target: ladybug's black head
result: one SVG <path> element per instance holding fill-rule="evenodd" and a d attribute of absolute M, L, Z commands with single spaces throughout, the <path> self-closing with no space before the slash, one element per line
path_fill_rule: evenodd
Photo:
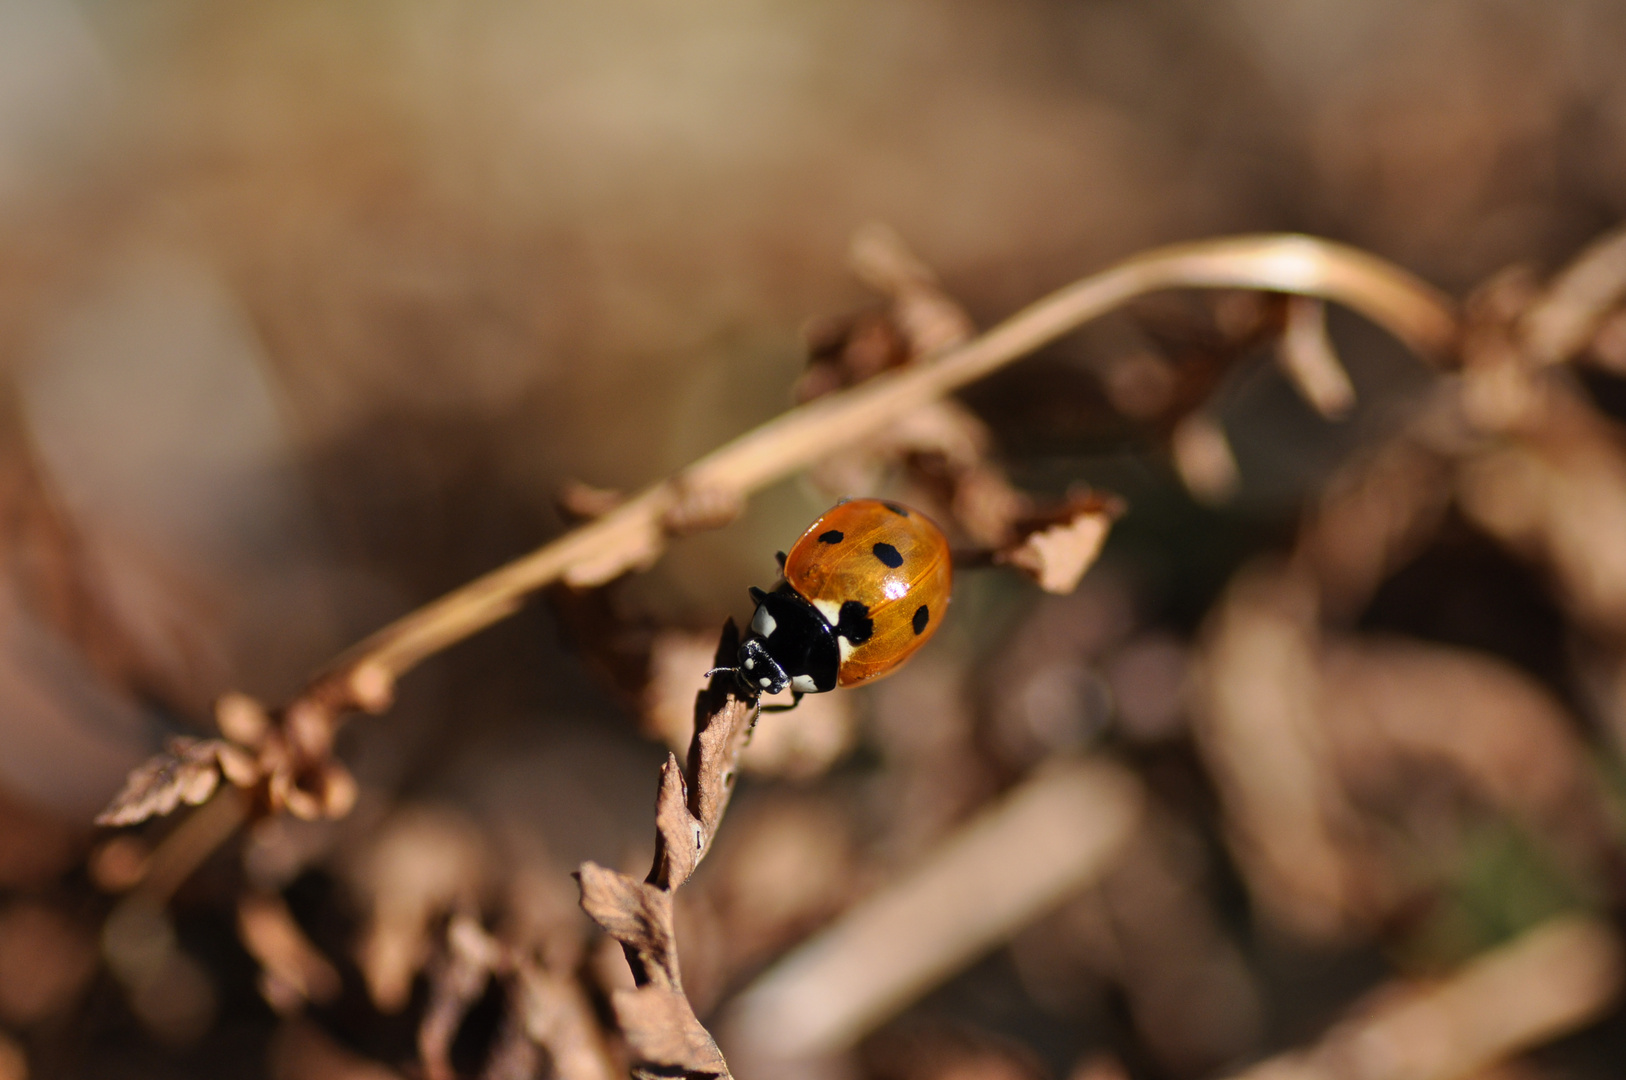
<path fill-rule="evenodd" d="M 790 683 L 790 677 L 772 656 L 763 639 L 751 635 L 740 646 L 735 674 L 736 679 L 743 688 L 753 693 L 772 695 L 783 691 Z"/>
<path fill-rule="evenodd" d="M 775 694 L 788 687 L 800 694 L 829 691 L 836 687 L 841 657 L 833 627 L 815 607 L 785 584 L 771 594 L 752 588 L 751 594 L 758 605 L 747 635 L 739 650 L 737 664 L 733 671 L 741 688 L 750 694 Z"/>

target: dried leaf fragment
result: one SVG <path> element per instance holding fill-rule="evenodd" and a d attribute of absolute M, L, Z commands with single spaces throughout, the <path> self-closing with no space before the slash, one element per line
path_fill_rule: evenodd
<path fill-rule="evenodd" d="M 642 976 L 659 984 L 675 987 L 680 986 L 672 918 L 672 901 L 670 892 L 655 885 L 637 881 L 626 875 L 587 861 L 577 872 L 583 909 L 608 933 L 637 955 L 645 969 Z"/>
<path fill-rule="evenodd" d="M 1122 514 L 1122 503 L 1115 499 L 1091 495 L 1075 500 L 1045 523 L 1032 527 L 1019 541 L 995 554 L 995 561 L 1021 570 L 1046 592 L 1065 595 L 1074 591 L 1085 573 L 1098 557 L 1113 523 Z"/>
<path fill-rule="evenodd" d="M 130 773 L 122 790 L 95 820 L 97 825 L 124 826 L 171 813 L 181 804 L 200 805 L 214 794 L 223 773 L 235 784 L 246 786 L 256 780 L 259 774 L 253 758 L 239 746 L 226 740 L 178 738 L 172 741 L 167 752 L 156 755 Z"/>
<path fill-rule="evenodd" d="M 704 835 L 699 823 L 689 811 L 687 803 L 687 785 L 675 755 L 669 754 L 663 769 L 657 802 L 656 817 L 658 850 L 653 879 L 666 889 L 675 889 L 685 881 L 693 871 L 704 848 Z"/>
<path fill-rule="evenodd" d="M 619 1024 L 638 1060 L 647 1064 L 694 1073 L 727 1075 L 727 1066 L 715 1042 L 696 1017 L 687 999 L 680 990 L 645 984 L 633 990 L 616 991 L 612 998 L 612 1005 Z"/>

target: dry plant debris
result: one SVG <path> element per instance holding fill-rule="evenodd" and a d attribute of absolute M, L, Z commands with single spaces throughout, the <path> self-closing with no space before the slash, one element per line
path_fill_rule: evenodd
<path fill-rule="evenodd" d="M 1432 289 L 1364 253 L 1307 237 L 1244 237 L 1151 251 L 1067 288 L 983 334 L 893 233 L 876 226 L 854 240 L 853 266 L 887 304 L 818 338 L 798 407 L 631 497 L 578 485 L 563 500 L 584 525 L 392 624 L 346 654 L 280 711 L 234 693 L 216 703 L 219 738 L 181 741 L 136 771 L 100 821 L 123 826 L 202 805 L 152 851 L 107 847 L 99 880 L 128 893 L 104 929 L 103 950 L 154 1031 L 183 1042 L 213 1011 L 213 990 L 162 909 L 181 883 L 246 820 L 343 818 L 359 795 L 332 745 L 347 712 L 388 709 L 398 677 L 426 657 L 514 612 L 527 594 L 552 583 L 589 590 L 657 559 L 669 538 L 732 521 L 754 490 L 804 467 L 825 484 L 866 486 L 897 475 L 975 546 L 968 557 L 1018 568 L 1048 593 L 1073 593 L 1124 507 L 1115 497 L 1086 491 L 1044 508 L 992 463 L 987 425 L 945 394 L 1139 295 L 1169 288 L 1253 289 L 1288 296 L 1259 303 L 1221 303 L 1215 317 L 1238 342 L 1274 333 L 1277 365 L 1312 409 L 1336 419 L 1355 406 L 1353 384 L 1327 337 L 1325 302 L 1351 305 L 1430 361 L 1461 366 L 1387 442 L 1346 468 L 1304 523 L 1290 557 L 1240 574 L 1215 608 L 1194 654 L 1161 638 L 1125 643 L 1127 627 L 1028 676 L 1064 675 L 1073 704 L 1101 686 L 1131 738 L 1168 738 L 1190 716 L 1204 766 L 1217 784 L 1227 841 L 1265 917 L 1313 940 L 1380 936 L 1443 885 L 1416 868 L 1431 828 L 1454 840 L 1486 814 L 1542 836 L 1586 892 L 1607 889 L 1618 844 L 1607 803 L 1559 704 L 1526 677 L 1471 653 L 1374 639 L 1338 630 L 1455 512 L 1557 581 L 1567 616 L 1608 642 L 1626 630 L 1615 535 L 1626 461 L 1616 427 L 1554 369 L 1568 358 L 1603 359 L 1626 285 L 1619 238 L 1605 239 L 1544 289 L 1521 273 L 1493 280 L 1458 314 Z M 367 913 L 356 961 L 378 1010 L 397 1011 L 426 983 L 417 1050 L 429 1080 L 453 1080 L 453 1044 L 493 986 L 503 1003 L 483 1075 L 605 1080 L 629 1061 L 637 1076 L 730 1076 L 728 1064 L 699 1016 L 717 1000 L 717 984 L 760 963 L 823 917 L 834 920 L 725 1002 L 723 1044 L 754 1074 L 836 1059 L 982 952 L 1015 938 L 1018 958 L 1048 931 L 1073 933 L 1081 963 L 1123 987 L 1139 1037 L 1174 1071 L 1205 1069 L 1257 1037 L 1257 1006 L 1245 964 L 1168 852 L 1180 845 L 1130 769 L 1075 754 L 1068 740 L 1005 749 L 1024 777 L 966 765 L 978 753 L 972 718 L 939 746 L 914 745 L 902 730 L 879 737 L 923 783 L 964 782 L 889 840 L 919 861 L 842 911 L 852 892 L 814 881 L 687 990 L 679 962 L 678 908 L 689 899 L 699 927 L 762 892 L 724 885 L 678 893 L 711 848 L 739 771 L 816 778 L 851 745 L 854 719 L 843 697 L 807 703 L 796 742 L 751 737 L 758 706 L 718 680 L 695 694 L 708 643 L 670 629 L 655 636 L 644 708 L 651 729 L 673 747 L 658 782 L 654 863 L 644 881 L 589 861 L 578 870 L 581 907 L 622 947 L 632 985 L 619 984 L 570 927 L 527 932 L 495 896 L 509 883 L 476 826 L 422 806 L 391 814 L 347 870 Z M 1437 986 L 1402 986 L 1329 1033 L 1321 1046 L 1260 1065 L 1248 1077 L 1444 1079 L 1487 1067 L 1600 1013 L 1618 994 L 1618 943 L 1600 924 L 1571 917 L 1469 961 Z M 286 1020 L 274 1074 L 389 1075 L 333 1045 L 296 1015 L 341 993 L 341 979 L 279 894 L 294 870 L 268 874 L 238 899 L 238 935 L 260 967 L 260 992 Z M 1243 479 L 1220 419 L 1163 358 L 1137 353 L 1103 370 L 1108 395 L 1125 415 L 1161 423 L 1182 480 L 1198 497 L 1223 502 Z M 972 1049 L 927 1073 L 1035 1075 L 1022 1055 Z M 1199 983 L 1236 1006 L 1208 1030 L 1171 1006 Z M 1426 773 L 1469 807 L 1445 818 L 1392 780 Z M 1511 988 L 1540 982 L 1550 992 L 1516 1016 L 1506 1011 Z M 1113 1059 L 1080 1062 L 1076 1076 L 1122 1075 Z M 730 623 L 711 662 L 730 661 L 738 637 Z M 317 841 L 290 868 L 343 850 Z M 608 998 L 613 1032 L 594 1015 L 593 994 Z M 1198 673 L 1189 698 L 1179 684 L 1188 659 Z M 1150 677 L 1163 696 L 1132 690 Z"/>
<path fill-rule="evenodd" d="M 1348 1018 L 1334 1027 L 1316 1047 L 1265 1062 L 1239 1075 L 1238 1080 L 1448 1080 L 1475 1075 L 1532 1046 L 1581 1027 L 1609 1006 L 1621 988 L 1623 951 L 1615 931 L 1598 921 L 1571 917 L 1539 926 L 1521 937 L 1486 954 L 1438 984 L 1396 985 L 1380 989 Z"/>
<path fill-rule="evenodd" d="M 720 525 L 738 511 L 748 493 L 827 456 L 833 431 L 850 440 L 862 439 L 1088 321 L 1146 293 L 1178 288 L 1250 288 L 1316 296 L 1350 305 L 1426 357 L 1444 359 L 1456 343 L 1456 322 L 1449 302 L 1429 286 L 1375 257 L 1341 245 L 1305 236 L 1259 236 L 1176 245 L 1139 255 L 1042 299 L 977 338 L 942 349 L 901 370 L 884 372 L 856 386 L 817 398 L 755 429 L 545 546 L 407 615 L 354 647 L 266 724 L 248 723 L 258 742 L 241 747 L 255 758 L 270 803 L 304 817 L 343 816 L 354 802 L 354 781 L 329 754 L 336 727 L 351 710 L 379 713 L 391 705 L 397 679 L 423 659 L 515 612 L 528 594 L 560 580 L 575 589 L 596 586 L 655 561 L 670 533 Z M 141 820 L 149 794 L 152 812 L 175 805 L 160 793 L 181 759 L 169 753 L 148 764 L 145 783 L 135 786 L 107 811 L 126 824 Z M 219 707 L 228 714 L 252 712 L 235 695 Z M 206 781 L 193 777 L 189 791 L 198 793 Z"/>
<path fill-rule="evenodd" d="M 771 1073 L 799 1060 L 820 1058 L 844 1050 L 940 979 L 1002 940 L 1040 913 L 1104 873 L 1138 823 L 1144 796 L 1132 775 L 1102 761 L 1081 761 L 1058 764 L 1032 778 L 938 845 L 913 871 L 850 908 L 836 923 L 787 956 L 736 999 L 726 1021 L 725 1042 L 757 1072 Z"/>
<path fill-rule="evenodd" d="M 644 882 L 590 862 L 578 869 L 583 909 L 623 946 L 637 988 L 612 992 L 616 1019 L 638 1066 L 652 1075 L 730 1076 L 723 1056 L 684 996 L 673 916 L 673 894 L 692 874 L 709 849 L 733 792 L 739 760 L 758 715 L 758 703 L 740 696 L 729 673 L 714 676 L 709 687 L 696 696 L 694 732 L 685 769 L 672 754 L 663 768 L 656 803 L 656 855 Z M 714 655 L 714 667 L 729 664 L 739 648 L 739 634 L 731 621 L 723 632 Z"/>

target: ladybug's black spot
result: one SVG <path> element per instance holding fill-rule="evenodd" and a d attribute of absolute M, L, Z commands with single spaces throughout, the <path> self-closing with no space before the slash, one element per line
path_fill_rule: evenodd
<path fill-rule="evenodd" d="M 903 557 L 893 545 L 880 541 L 873 546 L 873 554 L 884 564 L 890 568 L 899 568 L 903 562 Z"/>
<path fill-rule="evenodd" d="M 929 609 L 928 605 L 921 605 L 915 613 L 912 620 L 912 624 L 914 632 L 917 636 L 923 633 L 929 621 L 930 617 Z"/>
<path fill-rule="evenodd" d="M 868 608 L 862 602 L 851 600 L 844 602 L 839 610 L 835 632 L 855 645 L 864 643 L 871 637 L 873 630 L 873 620 L 869 617 Z"/>
<path fill-rule="evenodd" d="M 817 539 L 822 543 L 829 544 L 838 544 L 844 540 L 844 535 L 840 530 L 831 529 L 819 535 Z"/>
<path fill-rule="evenodd" d="M 909 517 L 909 511 L 895 502 L 883 502 L 882 505 L 890 511 L 903 517 Z"/>

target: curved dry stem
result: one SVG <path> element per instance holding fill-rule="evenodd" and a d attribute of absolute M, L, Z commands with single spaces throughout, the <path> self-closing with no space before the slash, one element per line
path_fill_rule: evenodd
<path fill-rule="evenodd" d="M 515 612 L 527 595 L 557 581 L 578 586 L 596 585 L 653 562 L 687 508 L 699 503 L 739 505 L 745 496 L 814 462 L 834 444 L 833 432 L 851 442 L 881 429 L 892 419 L 974 381 L 1139 296 L 1175 288 L 1243 288 L 1306 295 L 1344 304 L 1380 325 L 1425 358 L 1442 363 L 1453 351 L 1458 328 L 1452 302 L 1432 287 L 1384 260 L 1341 244 L 1300 235 L 1260 235 L 1196 242 L 1155 249 L 1074 283 L 1020 311 L 987 332 L 928 361 L 893 371 L 791 410 L 728 443 L 591 522 L 387 625 L 338 658 L 295 703 L 336 711 L 353 708 L 377 712 L 389 706 L 395 680 L 423 660 Z"/>

